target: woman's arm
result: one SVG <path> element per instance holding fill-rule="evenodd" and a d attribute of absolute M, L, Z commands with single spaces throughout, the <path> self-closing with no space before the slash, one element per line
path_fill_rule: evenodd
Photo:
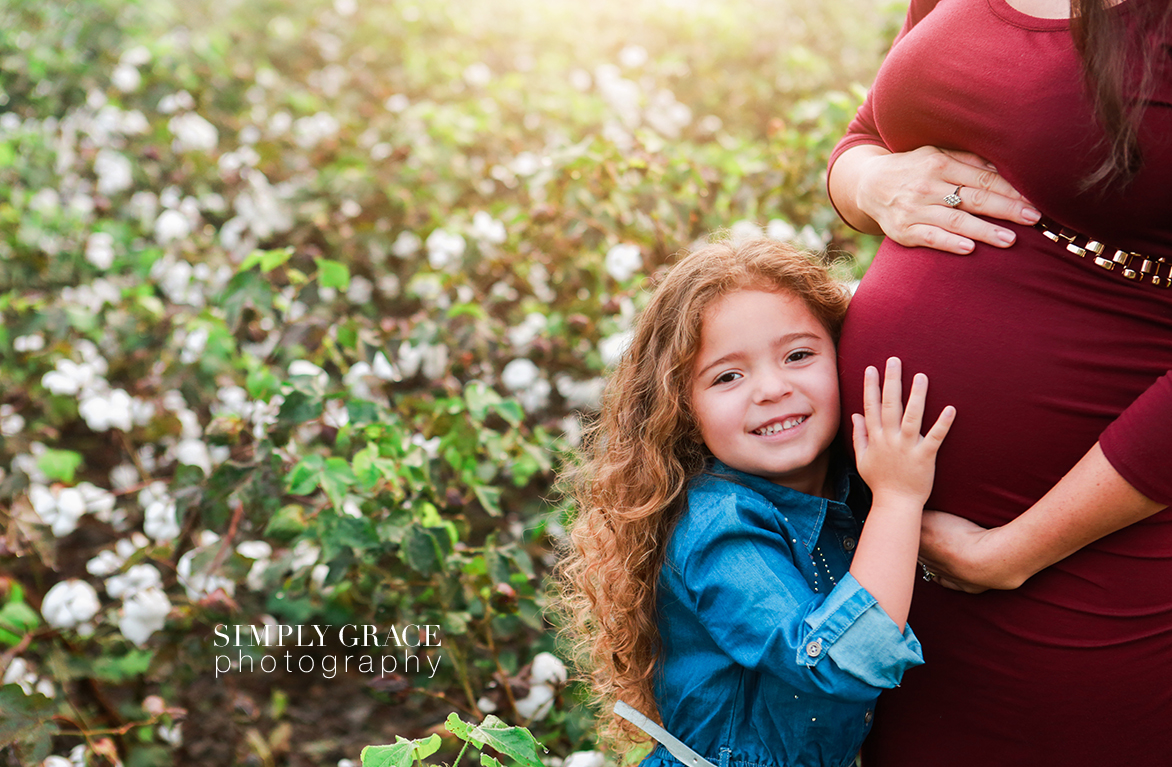
<path fill-rule="evenodd" d="M 852 146 L 835 159 L 829 171 L 828 191 L 832 201 L 845 222 L 862 232 L 885 235 L 906 247 L 922 246 L 958 254 L 967 254 L 973 250 L 975 240 L 999 247 L 1008 247 L 1014 243 L 1014 231 L 982 219 L 978 215 L 1030 225 L 1039 220 L 1040 214 L 984 159 L 968 152 L 922 147 L 911 152 L 894 153 L 881 146 L 869 143 Z M 957 207 L 949 207 L 943 200 L 959 186 L 962 203 Z"/>
<path fill-rule="evenodd" d="M 943 586 L 972 593 L 991 589 L 1014 589 L 1041 570 L 1061 560 L 1099 538 L 1148 517 L 1166 507 L 1140 493 L 1113 468 L 1097 443 L 1059 483 L 1028 510 L 1004 526 L 986 529 L 955 515 L 931 511 L 923 513 L 920 558 Z"/>

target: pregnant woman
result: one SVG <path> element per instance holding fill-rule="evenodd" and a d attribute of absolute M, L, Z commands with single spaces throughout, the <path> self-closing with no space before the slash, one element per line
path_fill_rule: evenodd
<path fill-rule="evenodd" d="M 864 368 L 895 354 L 932 379 L 928 420 L 947 402 L 960 413 L 938 459 L 936 485 L 927 507 L 949 513 L 926 515 L 921 556 L 933 581 L 919 584 L 909 620 L 922 642 L 926 662 L 881 700 L 864 754 L 865 767 L 1109 766 L 1172 765 L 1172 510 L 1172 281 L 1172 2 L 1159 0 L 912 0 L 908 18 L 861 110 L 831 159 L 829 193 L 844 219 L 859 230 L 887 235 L 851 306 L 840 348 L 844 413 L 862 412 L 855 393 Z"/>

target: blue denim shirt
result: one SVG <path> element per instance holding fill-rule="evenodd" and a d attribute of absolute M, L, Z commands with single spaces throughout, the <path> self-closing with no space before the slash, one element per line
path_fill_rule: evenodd
<path fill-rule="evenodd" d="M 897 686 L 905 670 L 923 662 L 919 643 L 909 627 L 902 634 L 874 598 L 847 572 L 862 524 L 846 503 L 811 496 L 732 469 L 718 462 L 688 486 L 686 506 L 671 536 L 659 582 L 658 605 L 662 647 L 656 685 L 656 699 L 665 729 L 719 767 L 840 767 L 851 765 L 870 727 L 875 701 L 881 689 Z M 836 495 L 865 512 L 870 498 L 859 478 L 842 473 Z M 643 762 L 644 767 L 679 767 L 679 763 L 660 745 Z"/>

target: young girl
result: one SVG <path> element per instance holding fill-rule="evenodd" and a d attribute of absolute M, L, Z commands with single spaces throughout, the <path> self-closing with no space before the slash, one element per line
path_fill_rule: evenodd
<path fill-rule="evenodd" d="M 905 624 L 915 572 L 921 511 L 931 489 L 936 452 L 956 412 L 947 407 L 925 438 L 920 435 L 927 379 L 917 374 L 904 412 L 898 359 L 889 360 L 881 392 L 878 370 L 866 371 L 864 414 L 853 417 L 858 468 L 875 500 L 832 449 L 840 421 L 835 344 L 849 299 L 846 291 L 805 254 L 773 241 L 710 244 L 686 256 L 669 272 L 640 317 L 631 344 L 608 382 L 600 419 L 587 435 L 582 464 L 572 478 L 578 510 L 562 572 L 566 588 L 562 603 L 604 705 L 622 701 L 662 722 L 667 734 L 650 724 L 647 728 L 662 743 L 643 762 L 644 767 L 678 767 L 677 756 L 692 767 L 706 760 L 720 767 L 844 766 L 852 763 L 869 728 L 879 689 L 896 686 L 907 668 L 923 662 L 917 639 Z M 621 749 L 637 731 L 606 716 L 602 727 Z"/>

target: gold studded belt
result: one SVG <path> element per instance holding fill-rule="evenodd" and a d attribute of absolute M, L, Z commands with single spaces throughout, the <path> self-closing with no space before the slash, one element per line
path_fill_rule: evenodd
<path fill-rule="evenodd" d="M 1067 250 L 1082 258 L 1092 256 L 1094 264 L 1107 271 L 1120 269 L 1119 273 L 1126 279 L 1166 288 L 1172 287 L 1172 263 L 1163 257 L 1148 257 L 1136 252 L 1117 249 L 1068 229 L 1048 219 L 1043 219 L 1035 225 L 1046 237 L 1059 244 L 1064 244 Z"/>

